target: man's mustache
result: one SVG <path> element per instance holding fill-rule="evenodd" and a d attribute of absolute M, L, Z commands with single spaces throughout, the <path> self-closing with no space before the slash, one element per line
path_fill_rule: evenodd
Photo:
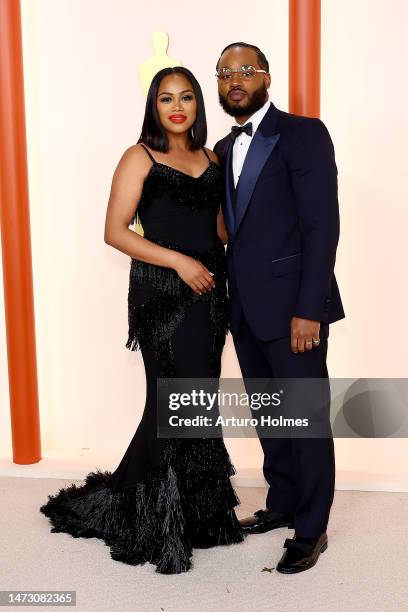
<path fill-rule="evenodd" d="M 231 89 L 228 93 L 228 95 L 229 95 L 234 92 L 248 93 L 246 91 L 240 88 L 233 88 L 235 89 Z"/>

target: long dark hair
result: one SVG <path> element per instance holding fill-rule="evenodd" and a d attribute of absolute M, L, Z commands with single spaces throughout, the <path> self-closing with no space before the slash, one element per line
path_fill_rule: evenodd
<path fill-rule="evenodd" d="M 198 82 L 190 70 L 181 66 L 165 68 L 156 73 L 152 81 L 148 91 L 146 103 L 144 119 L 140 137 L 138 142 L 142 142 L 154 150 L 167 153 L 169 149 L 169 145 L 167 133 L 161 122 L 157 109 L 157 96 L 161 81 L 165 77 L 174 73 L 183 74 L 190 80 L 195 95 L 197 108 L 196 115 L 196 119 L 190 130 L 191 140 L 190 150 L 197 150 L 205 145 L 207 138 L 207 126 L 204 102 L 202 91 Z"/>

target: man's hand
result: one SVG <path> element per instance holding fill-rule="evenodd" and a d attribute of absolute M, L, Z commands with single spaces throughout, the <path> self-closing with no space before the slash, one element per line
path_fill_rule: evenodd
<path fill-rule="evenodd" d="M 320 330 L 320 322 L 318 321 L 296 317 L 292 317 L 291 322 L 291 348 L 294 353 L 309 351 L 314 347 L 318 346 L 320 342 L 319 334 Z"/>

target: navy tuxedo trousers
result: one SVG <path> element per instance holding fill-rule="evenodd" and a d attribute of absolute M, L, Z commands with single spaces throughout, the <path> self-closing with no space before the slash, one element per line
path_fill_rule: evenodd
<path fill-rule="evenodd" d="M 266 502 L 266 507 L 274 511 L 292 515 L 294 519 L 295 531 L 298 535 L 314 538 L 326 530 L 334 494 L 335 474 L 335 462 L 333 437 L 324 438 L 260 438 L 264 455 L 263 470 L 264 476 L 269 485 Z M 241 309 L 238 331 L 233 336 L 235 346 L 243 378 L 314 378 L 327 379 L 327 389 L 328 407 L 330 403 L 330 389 L 326 361 L 329 331 L 329 324 L 322 322 L 320 330 L 320 345 L 311 350 L 296 354 L 291 351 L 290 335 L 270 341 L 262 341 L 256 337 Z M 235 301 L 234 307 L 238 308 L 239 304 Z M 324 389 L 326 394 L 326 386 L 323 380 Z"/>

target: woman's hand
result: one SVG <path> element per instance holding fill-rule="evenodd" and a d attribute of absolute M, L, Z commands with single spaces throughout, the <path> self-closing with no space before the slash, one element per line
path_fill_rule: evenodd
<path fill-rule="evenodd" d="M 194 258 L 177 252 L 177 258 L 174 267 L 175 270 L 181 279 L 192 288 L 194 292 L 201 295 L 203 292 L 210 291 L 215 287 L 215 282 L 213 278 L 213 274 L 200 262 Z"/>

